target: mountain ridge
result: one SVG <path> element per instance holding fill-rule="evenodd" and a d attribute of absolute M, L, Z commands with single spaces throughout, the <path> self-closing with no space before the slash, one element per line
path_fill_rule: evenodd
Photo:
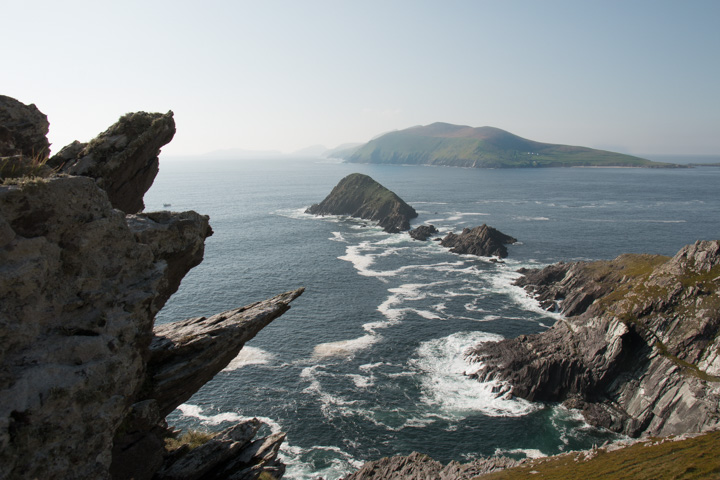
<path fill-rule="evenodd" d="M 501 129 L 489 126 L 475 127 L 439 122 L 424 126 L 417 126 L 384 134 L 363 145 L 353 152 L 345 153 L 342 158 L 351 163 L 369 163 L 453 166 L 471 168 L 520 168 L 592 166 L 639 167 L 670 167 L 675 165 L 656 162 L 630 155 L 579 146 L 545 143 L 527 139 Z"/>

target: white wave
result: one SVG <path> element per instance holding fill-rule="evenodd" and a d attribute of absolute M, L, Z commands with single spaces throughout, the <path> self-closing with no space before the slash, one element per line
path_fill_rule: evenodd
<path fill-rule="evenodd" d="M 223 371 L 231 371 L 236 370 L 248 365 L 270 364 L 275 359 L 274 355 L 262 349 L 254 347 L 244 346 L 236 357 L 227 365 Z"/>
<path fill-rule="evenodd" d="M 365 335 L 355 339 L 323 343 L 316 345 L 313 350 L 313 359 L 318 359 L 330 357 L 348 357 L 353 355 L 357 352 L 368 348 L 378 341 L 380 337 L 376 335 Z"/>
<path fill-rule="evenodd" d="M 286 464 L 287 468 L 283 478 L 290 480 L 315 480 L 319 478 L 335 479 L 343 477 L 362 467 L 363 462 L 355 459 L 350 454 L 335 446 L 314 446 L 309 449 L 293 446 L 286 441 L 282 445 L 278 456 L 281 461 Z M 327 458 L 328 453 L 335 457 L 329 460 L 329 465 L 322 468 L 315 467 L 315 457 L 320 456 L 323 464 L 328 463 Z"/>
<path fill-rule="evenodd" d="M 417 309 L 410 309 L 408 310 L 412 311 L 421 317 L 430 320 L 441 320 L 444 318 L 443 317 L 435 313 L 429 311 Z"/>
<path fill-rule="evenodd" d="M 392 294 L 380 305 L 376 308 L 388 319 L 388 323 L 381 326 L 385 327 L 397 323 L 402 320 L 407 312 L 414 312 L 423 317 L 429 319 L 436 319 L 443 318 L 434 313 L 408 307 L 398 308 L 398 306 L 413 301 L 426 299 L 428 294 L 421 291 L 422 289 L 435 287 L 444 283 L 443 281 L 426 284 L 404 284 L 396 288 L 392 288 L 388 290 Z M 377 323 L 363 325 L 367 331 L 373 331 L 380 326 Z"/>
<path fill-rule="evenodd" d="M 515 449 L 503 449 L 497 448 L 494 453 L 495 456 L 501 456 L 509 454 L 522 454 L 527 458 L 534 459 L 547 457 L 548 456 L 538 449 L 523 449 L 519 448 Z"/>
<path fill-rule="evenodd" d="M 344 237 L 341 232 L 332 232 L 333 237 L 329 238 L 329 240 L 334 241 L 340 242 L 347 243 L 346 239 Z"/>
<path fill-rule="evenodd" d="M 387 239 L 389 240 L 372 243 L 368 241 L 362 242 L 358 245 L 351 245 L 346 248 L 346 254 L 337 258 L 351 262 L 360 275 L 380 278 L 396 276 L 400 272 L 408 267 L 402 267 L 397 270 L 390 270 L 386 271 L 374 270 L 370 268 L 374 265 L 377 258 L 385 257 L 399 254 L 405 247 L 388 248 L 387 245 L 392 242 L 398 242 L 394 239 Z M 378 251 L 379 249 L 379 253 L 372 253 Z"/>
<path fill-rule="evenodd" d="M 297 219 L 324 218 L 309 214 L 305 212 L 307 207 L 301 207 L 303 208 L 289 209 L 282 209 L 272 212 L 275 216 L 276 215 L 288 218 Z"/>
<path fill-rule="evenodd" d="M 377 368 L 384 365 L 389 365 L 385 362 L 378 362 L 376 363 L 368 364 L 364 364 L 359 366 L 359 369 L 363 371 L 369 371 Z"/>
<path fill-rule="evenodd" d="M 525 221 L 549 221 L 549 217 L 535 217 L 521 216 L 517 216 L 513 218 L 516 220 Z"/>
<path fill-rule="evenodd" d="M 447 307 L 445 303 L 441 303 L 433 305 L 432 304 L 432 309 L 440 313 L 444 312 L 445 311 Z"/>
<path fill-rule="evenodd" d="M 446 337 L 423 342 L 417 350 L 417 358 L 410 362 L 421 376 L 423 394 L 421 401 L 456 419 L 465 417 L 474 412 L 479 412 L 489 416 L 519 416 L 528 414 L 540 407 L 521 399 L 512 398 L 507 394 L 498 394 L 497 391 L 505 391 L 498 382 L 480 382 L 467 376 L 468 372 L 478 365 L 471 365 L 464 360 L 464 351 L 482 341 L 500 341 L 501 336 L 484 332 L 459 332 Z"/>
<path fill-rule="evenodd" d="M 203 415 L 203 408 L 197 405 L 187 404 L 180 404 L 177 408 L 183 416 L 199 419 L 203 424 L 210 425 L 218 425 L 225 422 L 234 422 L 236 423 L 256 418 L 269 427 L 272 433 L 277 433 L 283 430 L 281 425 L 276 421 L 268 417 L 256 416 L 250 416 L 242 415 L 236 412 L 224 412 L 214 415 Z"/>
<path fill-rule="evenodd" d="M 357 388 L 367 388 L 374 385 L 374 377 L 370 376 L 370 377 L 362 375 L 356 374 L 348 374 L 347 377 L 351 379 Z"/>
<path fill-rule="evenodd" d="M 514 285 L 515 280 L 522 275 L 506 266 L 498 266 L 503 268 L 498 268 L 494 275 L 487 277 L 491 286 L 490 290 L 494 293 L 504 293 L 519 306 L 528 311 L 537 313 L 550 318 L 552 323 L 564 317 L 560 314 L 546 311 L 542 308 L 537 300 L 533 298 L 521 287 Z"/>
<path fill-rule="evenodd" d="M 348 400 L 338 395 L 332 395 L 323 389 L 319 377 L 323 375 L 322 366 L 318 365 L 304 368 L 301 372 L 300 378 L 308 380 L 311 383 L 302 391 L 316 396 L 320 404 L 320 409 L 323 414 L 329 421 L 339 416 L 343 417 L 352 415 L 354 411 L 354 406 L 359 402 L 356 400 Z"/>

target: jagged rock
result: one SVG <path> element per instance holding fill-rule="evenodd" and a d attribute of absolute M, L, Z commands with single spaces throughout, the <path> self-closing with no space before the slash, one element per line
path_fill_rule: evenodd
<path fill-rule="evenodd" d="M 0 306 L 0 336 L 2 340 L 0 384 L 0 477 L 18 475 L 75 478 L 106 478 L 110 462 L 113 433 L 122 421 L 143 377 L 145 353 L 150 342 L 153 317 L 162 303 L 157 297 L 162 285 L 166 283 L 167 263 L 154 257 L 151 247 L 138 241 L 126 222 L 124 214 L 112 208 L 105 194 L 92 179 L 81 177 L 63 177 L 10 186 L 0 186 L 0 291 L 4 292 Z M 190 227 L 170 248 L 201 250 L 207 226 L 206 218 L 190 236 Z"/>
<path fill-rule="evenodd" d="M 503 245 L 516 243 L 517 239 L 502 233 L 492 227 L 484 224 L 480 226 L 472 228 L 464 228 L 461 234 L 450 233 L 443 238 L 441 245 L 445 247 L 450 247 L 452 253 L 463 254 L 468 254 L 480 256 L 496 256 L 504 259 L 508 255 L 507 248 Z"/>
<path fill-rule="evenodd" d="M 137 112 L 124 115 L 116 123 L 87 144 L 83 144 L 76 141 L 62 149 L 59 153 L 49 159 L 48 164 L 65 174 L 88 176 L 94 178 L 100 187 L 106 191 L 113 206 L 127 213 L 136 213 L 144 209 L 143 196 L 152 184 L 158 172 L 160 148 L 169 142 L 175 134 L 175 125 L 172 111 L 165 114 L 156 113 Z"/>
<path fill-rule="evenodd" d="M 49 123 L 46 116 L 33 104 L 26 105 L 11 97 L 0 95 L 0 157 L 22 156 L 32 159 L 45 160 L 50 154 L 50 145 L 46 137 L 49 129 Z"/>
<path fill-rule="evenodd" d="M 346 477 L 345 480 L 468 480 L 480 475 L 513 467 L 518 465 L 522 462 L 505 457 L 482 457 L 469 463 L 463 464 L 454 461 L 445 466 L 426 455 L 414 452 L 407 456 L 386 457 L 376 461 L 368 462 L 359 470 Z"/>
<path fill-rule="evenodd" d="M 720 381 L 715 372 L 720 371 L 718 352 L 720 345 L 720 242 L 712 241 L 686 246 L 672 258 L 647 255 L 623 255 L 611 261 L 577 263 L 552 266 L 540 271 L 528 272 L 519 283 L 541 299 L 550 300 L 570 316 L 559 321 L 546 332 L 478 345 L 468 353 L 468 358 L 480 364 L 475 375 L 482 381 L 491 379 L 505 383 L 505 391 L 530 400 L 563 401 L 570 407 L 581 409 L 589 423 L 633 435 L 667 435 L 701 431 L 720 426 Z"/>
<path fill-rule="evenodd" d="M 127 215 L 126 220 L 137 241 L 150 247 L 156 261 L 164 261 L 168 264 L 155 301 L 155 307 L 159 310 L 171 295 L 176 292 L 182 279 L 188 271 L 201 263 L 204 255 L 204 242 L 198 242 L 196 237 L 200 235 L 204 239 L 211 236 L 213 232 L 209 224 L 209 217 L 192 211 L 184 212 L 174 212 L 163 211 L 132 215 Z"/>
<path fill-rule="evenodd" d="M 183 276 L 203 259 L 205 237 L 212 234 L 207 217 L 193 212 L 174 213 L 164 212 L 126 215 L 114 206 L 132 210 L 142 207 L 142 196 L 157 171 L 157 149 L 175 132 L 171 114 L 127 114 L 124 118 L 88 145 L 75 144 L 61 156 L 52 157 L 69 172 L 91 176 L 54 176 L 20 180 L 0 186 L 0 412 L 0 478 L 150 479 L 164 462 L 167 466 L 184 456 L 186 448 L 164 456 L 164 436 L 171 432 L 163 418 L 173 395 L 164 395 L 146 376 L 155 315 L 175 290 Z M 201 377 L 206 380 L 225 365 L 257 330 L 284 312 L 300 290 L 207 320 L 180 322 L 181 337 L 173 336 L 171 325 L 159 329 L 164 339 L 174 338 L 176 343 L 156 350 L 150 372 L 167 374 L 166 366 L 186 367 L 185 377 L 195 390 Z M 222 467 L 222 478 L 254 478 L 263 473 L 283 474 L 284 466 L 274 458 L 284 435 L 278 434 L 248 444 L 237 457 L 222 451 L 226 447 L 233 453 L 233 440 L 217 450 L 232 460 L 214 463 L 216 469 Z M 222 332 L 222 341 L 213 346 L 208 336 Z M 212 352 L 212 359 L 195 349 L 208 347 Z M 207 322 L 226 321 L 213 327 Z M 147 394 L 157 394 L 162 403 Z M 242 321 L 248 328 L 240 332 Z"/>
<path fill-rule="evenodd" d="M 417 212 L 394 193 L 384 187 L 367 175 L 355 173 L 343 178 L 325 199 L 319 204 L 315 204 L 307 209 L 306 213 L 317 215 L 343 215 L 377 221 L 384 230 L 390 233 L 394 233 L 410 229 L 409 220 L 418 216 Z"/>
<path fill-rule="evenodd" d="M 230 478 L 245 479 L 254 479 L 266 468 L 270 468 L 276 471 L 283 468 L 281 464 L 276 462 L 278 451 L 285 437 L 282 433 L 272 435 L 252 441 L 262 424 L 257 417 L 235 425 L 224 430 L 202 445 L 176 458 L 170 463 L 165 465 L 156 475 L 157 480 L 193 480 L 201 478 L 205 480 L 222 480 Z M 248 475 L 250 469 L 256 475 Z"/>
<path fill-rule="evenodd" d="M 416 228 L 409 231 L 409 235 L 414 239 L 422 241 L 425 241 L 434 234 L 438 233 L 438 231 L 434 225 L 421 225 Z"/>
<path fill-rule="evenodd" d="M 439 474 L 443 467 L 441 463 L 424 454 L 414 452 L 407 456 L 403 456 L 385 457 L 379 460 L 366 463 L 360 470 L 346 477 L 345 480 L 391 480 L 424 479 L 433 480 L 439 478 Z"/>
<path fill-rule="evenodd" d="M 154 337 L 150 347 L 151 355 L 148 362 L 147 377 L 148 392 L 146 397 L 157 400 L 160 412 L 163 417 L 192 396 L 196 391 L 230 363 L 247 341 L 251 339 L 263 328 L 290 308 L 289 303 L 302 294 L 303 288 L 237 309 L 218 314 L 208 318 L 202 317 L 156 326 L 154 330 Z"/>

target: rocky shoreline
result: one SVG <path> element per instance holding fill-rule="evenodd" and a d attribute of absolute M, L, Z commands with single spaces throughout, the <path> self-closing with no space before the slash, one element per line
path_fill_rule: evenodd
<path fill-rule="evenodd" d="M 706 431 L 720 427 L 720 254 L 720 241 L 701 241 L 683 248 L 673 258 L 645 255 L 623 255 L 611 261 L 583 262 L 550 266 L 543 270 L 527 272 L 518 282 L 549 307 L 553 305 L 567 316 L 545 332 L 476 346 L 466 356 L 480 367 L 475 375 L 479 380 L 498 380 L 511 394 L 533 401 L 563 402 L 570 407 L 580 409 L 589 423 L 632 436 L 649 435 L 665 436 Z"/>
<path fill-rule="evenodd" d="M 225 479 L 281 478 L 285 467 L 277 457 L 284 433 L 255 438 L 261 423 L 255 419 L 241 422 L 207 439 L 199 447 L 168 448 L 166 440 L 178 435 L 164 418 L 225 367 L 257 332 L 286 312 L 304 290 L 298 289 L 222 313 L 155 326 L 153 318 L 179 286 L 186 273 L 203 261 L 205 241 L 213 232 L 207 216 L 192 212 L 144 212 L 143 196 L 157 175 L 159 151 L 175 134 L 173 114 L 138 112 L 126 115 L 90 143 L 75 142 L 50 158 L 47 119 L 37 108 L 0 95 L 0 291 L 4 292 L 0 306 L 0 478 Z M 564 317 L 544 333 L 479 344 L 466 353 L 478 380 L 500 382 L 501 392 L 534 401 L 557 402 L 581 411 L 589 423 L 634 437 L 674 435 L 707 432 L 720 428 L 720 241 L 700 241 L 682 248 L 673 258 L 654 255 L 623 255 L 611 261 L 563 263 L 525 272 L 517 282 L 546 309 L 562 313 Z M 366 176 L 355 174 L 344 179 L 323 202 L 308 209 L 309 213 L 351 215 L 376 221 L 388 232 L 405 231 L 417 213 L 396 195 Z M 466 463 L 441 464 L 420 453 L 372 461 L 347 479 L 414 478 L 461 479 L 519 466 L 515 460 L 493 457 Z M 455 253 L 503 257 L 515 239 L 484 225 L 446 236 L 441 243 Z M 426 240 L 438 230 L 418 227 L 412 237 Z"/>

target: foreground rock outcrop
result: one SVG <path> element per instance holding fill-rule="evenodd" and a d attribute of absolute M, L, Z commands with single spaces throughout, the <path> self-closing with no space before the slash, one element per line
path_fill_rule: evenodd
<path fill-rule="evenodd" d="M 376 221 L 386 232 L 395 233 L 410 229 L 409 221 L 418 216 L 417 212 L 394 193 L 384 187 L 367 175 L 355 173 L 343 178 L 321 203 L 313 205 L 307 209 L 306 213 L 317 215 L 344 215 Z"/>
<path fill-rule="evenodd" d="M 50 145 L 46 137 L 49 130 L 49 123 L 46 116 L 33 104 L 26 105 L 11 97 L 0 95 L 0 157 L 21 156 L 43 160 L 47 158 L 50 152 Z"/>
<path fill-rule="evenodd" d="M 172 111 L 165 114 L 156 113 L 136 112 L 125 115 L 115 124 L 88 143 L 74 142 L 49 159 L 48 165 L 65 174 L 87 176 L 95 179 L 99 187 L 105 190 L 113 206 L 127 213 L 136 213 L 144 209 L 143 196 L 150 187 L 159 169 L 159 158 L 160 148 L 172 140 L 176 130 Z"/>
<path fill-rule="evenodd" d="M 412 479 L 445 480 L 469 480 L 477 476 L 513 467 L 518 465 L 522 462 L 505 457 L 490 457 L 482 458 L 463 464 L 454 461 L 444 465 L 428 456 L 417 452 L 414 452 L 407 456 L 386 457 L 379 460 L 366 463 L 361 469 L 345 478 L 345 480 L 408 480 Z"/>
<path fill-rule="evenodd" d="M 484 224 L 480 226 L 472 228 L 464 228 L 460 234 L 450 233 L 445 236 L 441 241 L 441 245 L 445 247 L 449 247 L 452 253 L 463 254 L 468 254 L 489 257 L 496 256 L 501 258 L 505 258 L 509 255 L 505 244 L 512 244 L 517 242 L 517 239 L 505 234 L 490 226 Z"/>
<path fill-rule="evenodd" d="M 550 266 L 543 270 L 530 272 L 518 282 L 541 299 L 548 308 L 556 308 L 569 315 L 546 332 L 478 345 L 468 353 L 468 358 L 479 363 L 477 377 L 481 380 L 498 380 L 514 395 L 531 400 L 560 402 L 582 411 L 589 423 L 632 435 L 665 435 L 699 432 L 720 426 L 720 241 L 703 241 L 683 248 L 672 258 L 647 255 L 624 255 L 612 261 L 584 262 Z"/>
<path fill-rule="evenodd" d="M 36 131 L 47 131 L 47 120 L 30 105 L 24 119 L 13 118 L 17 125 L 35 124 L 24 129 L 3 125 L 3 132 L 13 132 L 10 142 L 0 139 L 0 151 L 11 151 L 24 170 L 3 170 L 4 184 L 0 186 L 0 451 L 0 478 L 151 478 L 158 470 L 177 472 L 189 450 L 166 452 L 163 438 L 174 433 L 165 423 L 165 414 L 189 396 L 224 366 L 259 329 L 287 310 L 302 289 L 206 319 L 196 319 L 153 329 L 154 317 L 178 287 L 183 276 L 203 259 L 205 239 L 212 234 L 208 217 L 194 212 L 136 213 L 142 206 L 142 197 L 157 173 L 157 151 L 174 129 L 171 114 L 129 114 L 72 157 L 75 161 L 41 169 L 20 145 L 36 144 Z M 203 460 L 226 476 L 238 474 L 238 478 L 257 478 L 262 472 L 281 473 L 283 467 L 274 459 L 283 435 L 239 441 L 238 430 L 257 432 L 247 426 L 218 435 L 211 454 L 206 448 Z M 165 478 L 198 478 L 188 474 L 180 477 L 168 474 Z M 26 176 L 26 172 L 41 173 L 43 178 Z M 223 342 L 212 340 L 221 334 Z M 8 116 L 0 110 L 0 120 Z"/>

